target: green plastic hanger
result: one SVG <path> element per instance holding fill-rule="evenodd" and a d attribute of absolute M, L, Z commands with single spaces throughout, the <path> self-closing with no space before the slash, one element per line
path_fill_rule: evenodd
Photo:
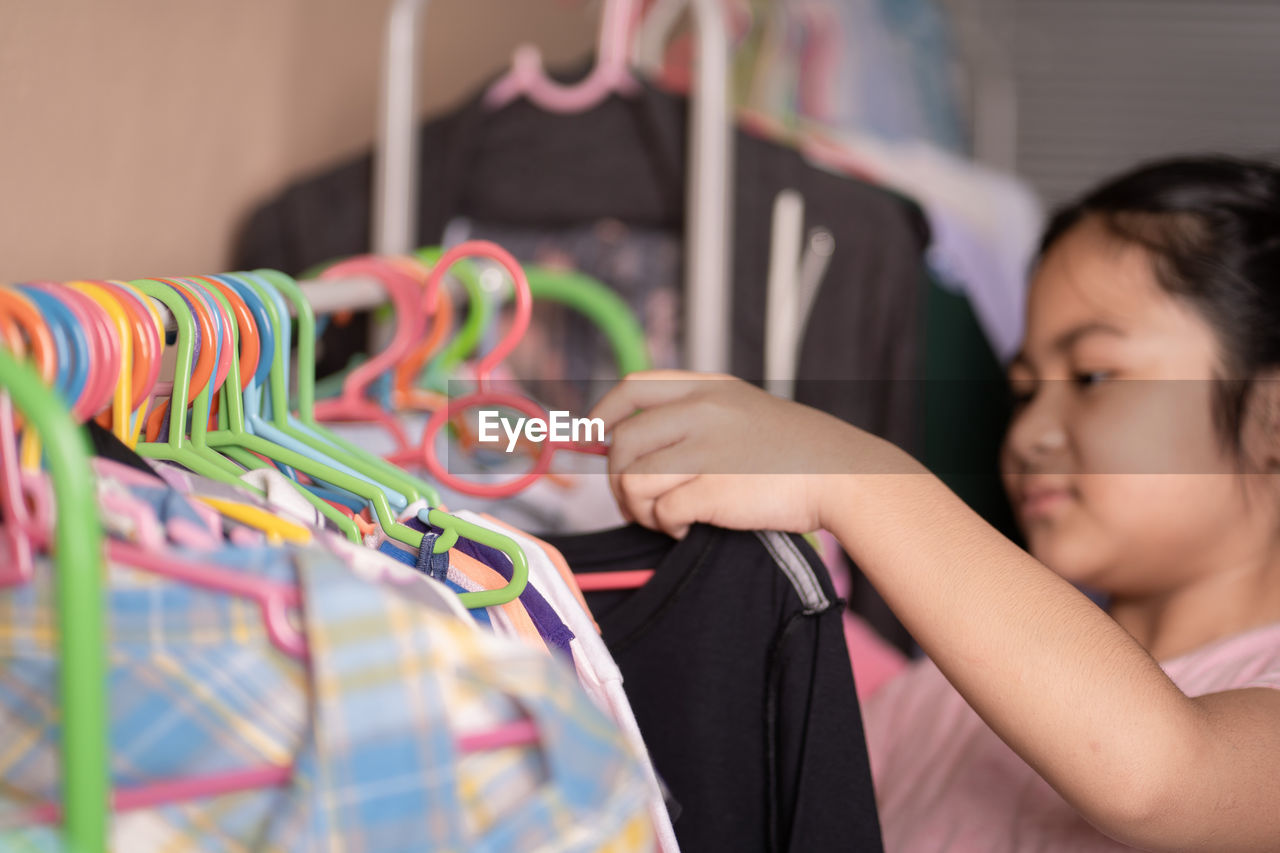
<path fill-rule="evenodd" d="M 107 714 L 107 673 L 103 581 L 105 569 L 103 536 L 87 436 L 72 420 L 69 411 L 33 369 L 0 348 L 0 384 L 46 447 L 58 450 L 45 455 L 52 481 L 55 507 L 54 530 L 55 600 L 59 657 L 58 681 L 61 742 L 60 763 L 63 828 L 67 849 L 76 853 L 100 853 L 106 849 L 110 785 Z"/>
<path fill-rule="evenodd" d="M 169 408 L 169 433 L 166 441 L 158 442 L 139 441 L 135 450 L 142 457 L 174 462 L 210 479 L 248 489 L 255 494 L 262 495 L 262 491 L 246 484 L 238 477 L 244 470 L 229 459 L 210 448 L 203 440 L 208 418 L 211 380 L 196 398 L 191 431 L 202 439 L 198 442 L 187 436 L 187 421 L 194 334 L 194 322 L 189 308 L 173 285 L 142 278 L 129 284 L 165 305 L 174 317 L 178 327 L 176 364 Z"/>
<path fill-rule="evenodd" d="M 278 446 L 252 435 L 246 429 L 241 394 L 241 377 L 238 355 L 233 355 L 227 376 L 220 391 L 222 395 L 219 416 L 219 429 L 210 431 L 192 426 L 191 442 L 193 446 L 221 450 L 249 469 L 270 469 L 269 465 L 249 451 L 255 451 L 275 460 L 280 456 L 275 450 Z M 298 485 L 297 492 L 325 517 L 334 523 L 349 540 L 358 544 L 361 540 L 360 532 L 353 520 L 322 499 Z M 230 323 L 233 353 L 239 353 L 239 331 L 235 324 L 230 304 L 221 292 L 198 281 L 186 282 L 190 287 L 200 287 L 212 296 L 226 314 L 224 321 Z M 244 487 L 248 485 L 237 477 L 237 485 Z M 207 408 L 203 417 L 207 423 L 208 415 Z M 197 406 L 197 420 L 201 417 Z"/>
<path fill-rule="evenodd" d="M 431 508 L 427 514 L 426 522 L 445 531 L 433 546 L 433 553 L 442 553 L 452 547 L 461 536 L 504 553 L 512 562 L 512 577 L 507 586 L 499 589 L 460 593 L 458 597 L 465 608 L 474 609 L 500 605 L 516 599 L 523 592 L 528 580 L 527 560 L 521 547 L 511 538 L 451 515 L 439 509 Z M 281 292 L 297 306 L 299 323 L 300 361 L 314 367 L 314 314 L 294 281 L 281 273 L 266 280 L 283 285 Z M 370 498 L 379 521 L 388 535 L 416 549 L 420 548 L 423 534 L 398 523 L 389 528 L 384 520 L 384 514 L 390 515 L 383 498 L 381 510 L 377 499 Z M 301 405 L 300 419 L 311 415 L 314 388 L 306 388 L 306 405 Z M 348 488 L 342 483 L 321 475 L 323 480 L 343 488 Z M 302 353 L 301 346 L 309 340 L 310 346 L 307 354 Z M 303 397 L 302 372 L 300 371 L 299 399 Z M 428 486 L 428 503 L 436 493 Z M 360 490 L 346 489 L 363 497 Z M 254 283 L 252 278 L 245 278 L 246 283 Z M 294 466 L 309 474 L 303 466 Z"/>
<path fill-rule="evenodd" d="M 315 321 L 313 309 L 292 277 L 280 272 L 266 269 L 254 272 L 277 289 L 294 307 L 297 318 L 298 357 L 297 362 L 298 407 L 297 420 L 305 429 L 300 429 L 288 420 L 282 428 L 304 443 L 320 451 L 331 453 L 336 449 L 344 452 L 344 461 L 352 468 L 360 471 L 373 480 L 389 484 L 407 497 L 410 503 L 422 498 L 432 505 L 440 503 L 439 496 L 435 489 L 424 481 L 336 434 L 317 421 L 314 414 L 315 391 Z"/>
<path fill-rule="evenodd" d="M 641 324 L 625 301 L 605 284 L 590 276 L 574 271 L 558 271 L 534 265 L 523 265 L 534 299 L 559 303 L 576 311 L 586 317 L 601 331 L 611 347 L 620 376 L 649 369 L 652 364 Z"/>
<path fill-rule="evenodd" d="M 239 447 L 274 459 L 314 478 L 333 485 L 370 502 L 376 518 L 387 536 L 418 550 L 421 545 L 423 534 L 397 521 L 384 492 L 377 486 L 326 464 L 321 461 L 286 448 L 243 430 L 243 409 L 230 403 L 227 410 L 231 429 L 209 431 L 205 437 L 212 448 Z M 520 577 L 527 581 L 527 564 L 522 550 L 514 541 L 437 510 L 430 510 L 427 522 L 446 531 L 433 545 L 433 553 L 443 553 L 453 546 L 461 535 L 505 552 L 513 563 L 513 581 L 502 589 L 459 594 L 466 607 L 484 607 L 511 600 L 523 589 L 524 582 L 517 584 L 515 569 L 522 567 Z M 234 358 L 226 385 L 239 389 L 238 363 Z M 230 316 L 230 307 L 220 293 L 213 292 Z"/>
<path fill-rule="evenodd" d="M 604 283 L 586 274 L 574 271 L 560 271 L 529 264 L 523 264 L 534 300 L 562 304 L 584 316 L 598 328 L 610 345 L 620 376 L 649 369 L 652 365 L 642 326 L 626 302 Z M 452 271 L 463 284 L 468 296 L 470 306 L 467 317 L 457 335 L 449 341 L 429 367 L 427 386 L 440 391 L 439 384 L 464 360 L 474 352 L 494 314 L 492 301 L 486 296 L 473 265 L 459 262 Z M 429 266 L 437 262 L 443 251 L 437 247 L 426 247 L 415 252 L 415 257 Z"/>
<path fill-rule="evenodd" d="M 395 510 L 402 510 L 421 495 L 420 482 L 393 467 L 390 474 L 384 474 L 368 461 L 377 458 L 354 445 L 346 442 L 328 443 L 323 435 L 309 429 L 304 421 L 293 416 L 289 411 L 287 391 L 290 353 L 286 351 L 288 335 L 276 334 L 276 356 L 271 362 L 269 411 L 254 421 L 252 431 L 304 455 L 323 454 L 329 465 L 361 478 L 383 490 Z M 285 329 L 290 321 L 284 291 L 271 284 L 271 279 L 256 272 L 232 274 L 235 279 L 250 287 L 260 298 L 279 329 Z M 313 388 L 314 366 L 314 334 L 312 325 L 312 333 L 306 336 L 299 335 L 299 385 L 309 391 Z"/>

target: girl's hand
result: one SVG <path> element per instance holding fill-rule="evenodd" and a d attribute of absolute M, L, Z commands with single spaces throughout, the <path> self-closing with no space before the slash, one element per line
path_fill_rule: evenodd
<path fill-rule="evenodd" d="M 696 521 L 734 529 L 770 529 L 804 533 L 821 527 L 840 478 L 830 475 L 868 469 L 876 458 L 886 459 L 891 446 L 837 419 L 813 409 L 778 398 L 733 377 L 677 371 L 648 371 L 627 376 L 592 411 L 612 434 L 609 467 L 611 487 L 622 513 L 632 520 L 680 539 Z"/>

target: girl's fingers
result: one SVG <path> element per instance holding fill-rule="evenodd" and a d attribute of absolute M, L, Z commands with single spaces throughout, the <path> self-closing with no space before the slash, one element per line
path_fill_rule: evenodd
<path fill-rule="evenodd" d="M 651 510 L 655 527 L 677 539 L 683 539 L 692 524 L 701 521 L 715 521 L 704 511 L 714 504 L 717 485 L 714 477 L 702 476 L 693 478 L 665 492 L 655 500 Z"/>
<path fill-rule="evenodd" d="M 681 401 L 653 408 L 648 408 L 622 421 L 614 427 L 609 451 L 609 468 L 611 473 L 621 473 L 629 469 L 634 463 L 655 452 L 679 443 L 696 430 L 693 407 L 690 403 Z"/>
<path fill-rule="evenodd" d="M 644 526 L 656 529 L 657 524 L 653 514 L 653 502 L 663 494 L 696 477 L 695 463 L 687 449 L 681 445 L 662 449 L 645 456 L 622 471 L 611 477 L 611 485 L 618 500 L 634 521 Z"/>
<path fill-rule="evenodd" d="M 603 419 L 606 431 L 610 431 L 620 422 L 639 410 L 671 403 L 686 398 L 701 388 L 705 388 L 707 381 L 725 381 L 733 378 L 716 374 L 701 374 L 684 371 L 646 371 L 628 375 L 604 396 L 591 411 L 589 417 Z"/>

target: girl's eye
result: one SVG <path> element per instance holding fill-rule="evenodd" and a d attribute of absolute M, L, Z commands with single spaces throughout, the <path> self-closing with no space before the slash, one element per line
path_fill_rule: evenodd
<path fill-rule="evenodd" d="M 1029 383 L 1019 383 L 1010 386 L 1010 397 L 1012 405 L 1015 411 L 1019 410 L 1030 404 L 1035 395 L 1035 386 Z"/>
<path fill-rule="evenodd" d="M 1074 374 L 1073 381 L 1079 386 L 1083 388 L 1087 388 L 1095 386 L 1101 382 L 1111 378 L 1112 374 L 1108 371 L 1085 371 Z"/>

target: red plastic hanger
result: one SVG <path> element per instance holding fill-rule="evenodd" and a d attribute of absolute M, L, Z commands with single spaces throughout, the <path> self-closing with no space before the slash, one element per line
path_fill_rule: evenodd
<path fill-rule="evenodd" d="M 493 484 L 477 483 L 452 475 L 438 458 L 436 452 L 436 438 L 445 425 L 469 409 L 479 407 L 513 410 L 535 418 L 545 418 L 547 413 L 538 403 L 522 395 L 494 390 L 490 384 L 493 371 L 513 350 L 527 330 L 532 314 L 532 298 L 527 279 L 522 268 L 506 250 L 493 242 L 476 240 L 462 243 L 446 252 L 432 269 L 426 285 L 427 299 L 433 298 L 450 266 L 465 258 L 487 258 L 500 264 L 512 279 L 515 290 L 515 310 L 510 327 L 500 342 L 483 357 L 475 369 L 476 391 L 450 400 L 447 406 L 437 410 L 428 422 L 419 447 L 407 453 L 395 453 L 388 460 L 401 465 L 422 464 L 439 481 L 462 493 L 480 497 L 508 497 L 518 493 L 546 474 L 557 449 L 603 455 L 608 450 L 600 444 L 547 441 L 541 444 L 531 470 L 508 482 Z"/>

